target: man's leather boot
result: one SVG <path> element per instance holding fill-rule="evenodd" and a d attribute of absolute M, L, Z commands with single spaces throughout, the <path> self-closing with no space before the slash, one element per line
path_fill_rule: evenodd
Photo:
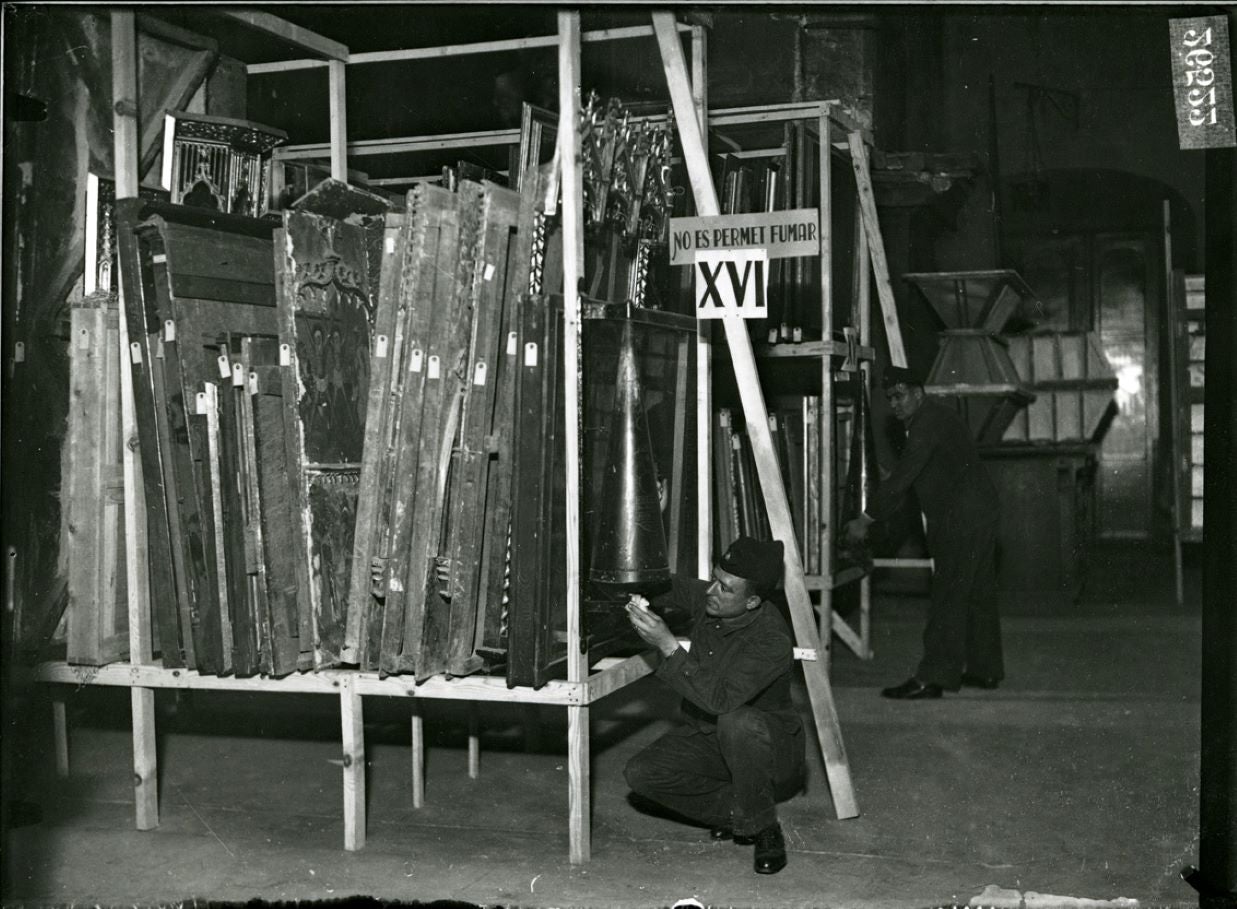
<path fill-rule="evenodd" d="M 779 823 L 775 822 L 755 835 L 754 866 L 755 872 L 761 874 L 775 874 L 784 868 L 787 863 L 787 858 L 783 834 Z"/>

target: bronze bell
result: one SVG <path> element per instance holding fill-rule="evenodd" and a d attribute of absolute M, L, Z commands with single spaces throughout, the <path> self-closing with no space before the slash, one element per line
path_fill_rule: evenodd
<path fill-rule="evenodd" d="M 628 321 L 624 326 L 618 359 L 612 429 L 601 487 L 600 510 L 594 533 L 590 571 L 591 580 L 607 584 L 637 587 L 665 581 L 670 577 L 665 531 L 659 502 L 656 464 L 653 455 L 634 344 L 634 327 Z"/>

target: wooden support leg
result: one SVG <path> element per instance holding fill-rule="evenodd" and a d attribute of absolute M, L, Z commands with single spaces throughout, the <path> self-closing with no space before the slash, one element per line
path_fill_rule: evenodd
<path fill-rule="evenodd" d="M 69 774 L 69 762 L 66 701 L 62 698 L 55 698 L 52 703 L 53 715 L 53 731 L 56 765 L 56 774 L 58 778 L 67 778 Z"/>
<path fill-rule="evenodd" d="M 424 807 L 424 763 L 425 757 L 423 717 L 419 703 L 413 700 L 411 720 L 411 779 L 413 808 L 420 808 Z"/>
<path fill-rule="evenodd" d="M 524 722 L 524 744 L 526 753 L 536 753 L 542 750 L 542 731 L 540 710 L 538 704 L 524 704 L 523 708 Z"/>
<path fill-rule="evenodd" d="M 570 863 L 579 864 L 589 861 L 591 857 L 589 711 L 588 706 L 568 706 L 569 825 Z"/>
<path fill-rule="evenodd" d="M 480 744 L 479 740 L 480 724 L 479 707 L 476 701 L 468 701 L 468 775 L 470 779 L 477 779 L 479 774 Z"/>
<path fill-rule="evenodd" d="M 341 681 L 340 694 L 343 758 L 344 820 L 344 849 L 350 851 L 357 851 L 364 848 L 366 831 L 365 814 L 365 800 L 366 784 L 362 697 L 350 679 L 345 679 Z"/>
<path fill-rule="evenodd" d="M 1183 558 L 1181 538 L 1179 533 L 1174 532 L 1174 557 L 1176 602 L 1179 607 L 1184 605 L 1184 588 L 1183 565 Z"/>
<path fill-rule="evenodd" d="M 870 612 L 871 596 L 871 578 L 866 576 L 860 580 L 860 637 L 862 648 L 861 659 L 869 660 L 874 657 L 874 652 L 871 646 Z"/>
<path fill-rule="evenodd" d="M 140 830 L 155 829 L 159 824 L 155 709 L 153 689 L 133 687 L 131 692 L 136 827 Z"/>

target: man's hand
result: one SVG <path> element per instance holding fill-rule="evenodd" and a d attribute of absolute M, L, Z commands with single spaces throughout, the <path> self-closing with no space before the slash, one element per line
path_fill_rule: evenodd
<path fill-rule="evenodd" d="M 637 633 L 646 643 L 655 648 L 664 656 L 668 657 L 678 649 L 679 643 L 662 618 L 651 611 L 648 607 L 648 601 L 640 594 L 633 594 L 625 608 L 630 622 Z"/>
<path fill-rule="evenodd" d="M 860 543 L 866 540 L 870 527 L 873 522 L 870 518 L 862 515 L 847 522 L 844 527 L 844 534 L 847 541 L 853 543 Z"/>

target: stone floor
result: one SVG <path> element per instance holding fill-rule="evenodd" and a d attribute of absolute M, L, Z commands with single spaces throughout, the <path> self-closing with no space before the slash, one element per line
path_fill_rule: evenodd
<path fill-rule="evenodd" d="M 57 780 L 42 718 L 22 792 L 43 806 L 43 822 L 9 832 L 3 890 L 6 904 L 149 903 L 199 898 L 229 901 L 327 899 L 358 895 L 409 901 L 445 899 L 504 906 L 663 906 L 691 897 L 706 905 L 925 908 L 940 905 L 1067 905 L 1062 899 L 1036 900 L 1035 893 L 1155 907 L 1197 904 L 1178 872 L 1196 860 L 1199 723 L 1199 616 L 1194 583 L 1186 608 L 1174 605 L 1168 553 L 1125 549 L 1103 553 L 1080 603 L 1020 597 L 1003 612 L 1008 681 L 996 692 L 964 692 L 935 702 L 899 703 L 880 699 L 877 687 L 903 680 L 915 663 L 924 605 L 920 597 L 883 597 L 873 609 L 874 660 L 861 662 L 836 642 L 832 678 L 861 817 L 835 820 L 822 766 L 814 754 L 808 792 L 782 807 L 791 863 L 776 877 L 752 874 L 750 847 L 710 843 L 705 831 L 639 812 L 629 804 L 620 769 L 629 756 L 664 730 L 675 713 L 675 699 L 649 678 L 600 702 L 592 709 L 593 861 L 577 867 L 567 863 L 565 721 L 562 710 L 539 708 L 540 744 L 530 748 L 524 707 L 484 706 L 480 777 L 467 777 L 466 721 L 458 704 L 428 703 L 427 805 L 413 810 L 408 782 L 408 703 L 367 698 L 368 842 L 363 852 L 344 852 L 337 703 L 316 696 L 160 693 L 161 825 L 149 833 L 134 830 L 126 691 L 83 687 L 68 693 L 72 775 Z"/>

